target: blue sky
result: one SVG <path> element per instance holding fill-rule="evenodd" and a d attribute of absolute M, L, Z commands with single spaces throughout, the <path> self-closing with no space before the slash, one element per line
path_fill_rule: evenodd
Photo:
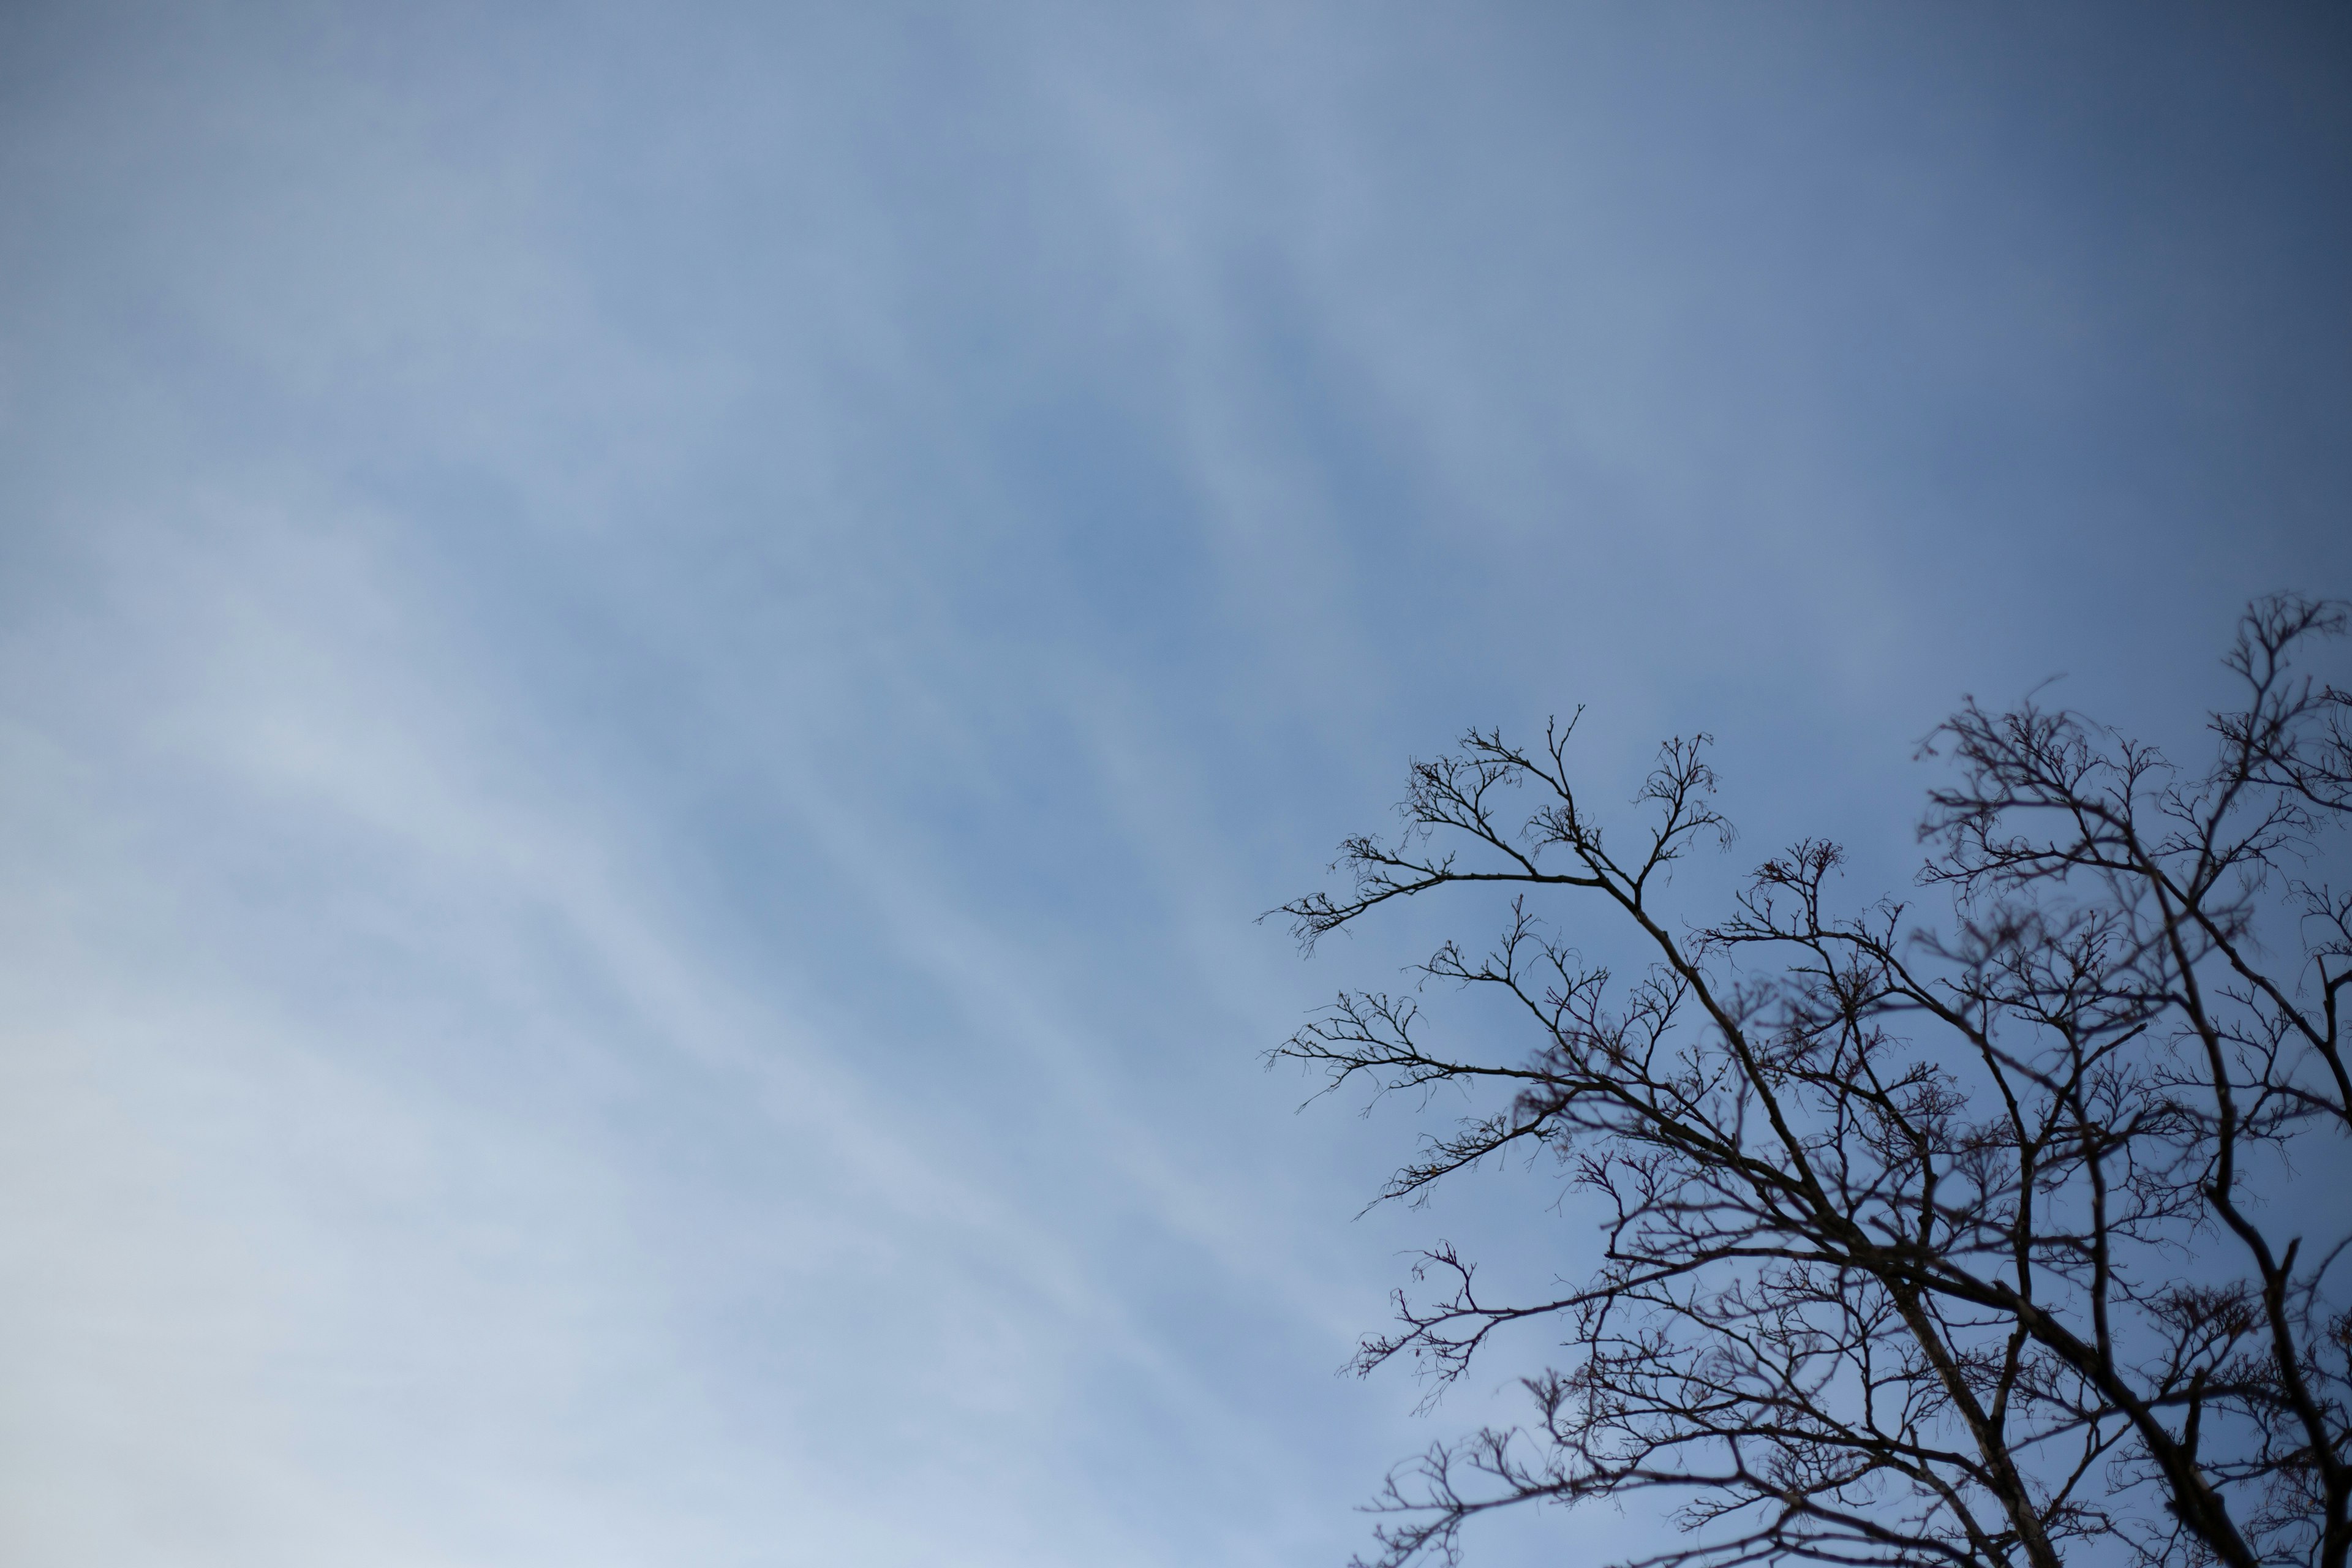
<path fill-rule="evenodd" d="M 1966 692 L 2001 701 L 2060 673 L 2067 698 L 2187 746 L 2236 607 L 2266 589 L 2352 592 L 2352 29 L 2329 7 L 1074 5 L 268 6 L 13 5 L 0 16 L 0 1543 L 25 1564 L 1261 1564 L 1344 1561 L 1384 1465 L 1480 1413 L 1534 1343 L 1423 1418 L 1409 1379 L 1334 1377 L 1415 1245 L 1453 1235 L 1527 1278 L 1575 1268 L 1587 1232 L 1520 1173 L 1423 1212 L 1353 1217 L 1412 1124 L 1318 1105 L 1257 1059 L 1339 984 L 1381 984 L 1439 926 L 1412 921 L 1303 962 L 1258 912 L 1314 885 L 1338 837 L 1381 820 L 1407 759 L 1474 722 L 1524 728 L 1584 702 L 1590 776 L 1624 794 L 1664 734 L 1713 731 L 1746 849 L 1818 831 L 1850 840 L 1861 892 L 1905 879 L 1927 729 Z M 1484 1562 L 1544 1562 L 1549 1521 L 1492 1530 Z M 1579 1549 L 1639 1542 L 1643 1521 L 1595 1515 Z"/>

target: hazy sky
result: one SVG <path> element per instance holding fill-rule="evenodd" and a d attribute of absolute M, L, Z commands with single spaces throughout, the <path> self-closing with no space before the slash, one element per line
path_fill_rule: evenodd
<path fill-rule="evenodd" d="M 1416 1244 L 1468 1237 L 1521 1276 L 1579 1270 L 1589 1231 L 1513 1175 L 1428 1211 L 1351 1218 L 1412 1132 L 1407 1114 L 1360 1121 L 1258 1060 L 1339 984 L 1390 984 L 1415 927 L 1300 958 L 1258 911 L 1316 885 L 1337 838 L 1381 821 L 1409 754 L 1587 703 L 1591 777 L 1622 795 L 1662 735 L 1711 729 L 1747 849 L 1809 831 L 1848 837 L 1864 893 L 1906 876 L 1924 732 L 1964 692 L 2002 701 L 2058 673 L 2066 699 L 2186 741 L 2237 605 L 2267 588 L 2352 592 L 2352 31 L 2340 6 L 1095 5 L 47 5 L 0 6 L 0 1554 L 26 1566 L 1337 1564 L 1385 1465 L 1469 1420 L 1539 1342 L 1422 1418 L 1409 1376 L 1335 1377 Z M 1492 1531 L 1485 1563 L 1557 1563 L 1557 1520 Z M 1594 1514 L 1572 1561 L 1641 1531 Z"/>

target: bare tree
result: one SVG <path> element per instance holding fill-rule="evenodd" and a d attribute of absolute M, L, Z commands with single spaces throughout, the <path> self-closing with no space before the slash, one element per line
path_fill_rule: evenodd
<path fill-rule="evenodd" d="M 1457 1559 L 1464 1523 L 1501 1507 L 1662 1494 L 1681 1533 L 1646 1563 L 2054 1566 L 2077 1549 L 2157 1563 L 2345 1567 L 2352 1533 L 2352 1294 L 2343 1285 L 2352 1104 L 2340 1006 L 2352 982 L 2352 893 L 2326 881 L 2352 816 L 2352 694 L 2294 671 L 2292 661 L 2347 632 L 2345 606 L 2280 597 L 2252 607 L 2226 663 L 2243 682 L 2242 707 L 2211 717 L 2217 758 L 2195 774 L 2081 715 L 2032 704 L 1992 714 L 1969 702 L 1929 740 L 1958 776 L 1930 795 L 1922 881 L 1944 910 L 1931 924 L 1894 900 L 1841 914 L 1828 889 L 1841 849 L 1810 840 L 1763 864 L 1713 923 L 1685 924 L 1661 907 L 1669 868 L 1702 839 L 1729 840 L 1702 738 L 1667 742 L 1637 800 L 1644 824 L 1606 835 L 1570 776 L 1570 723 L 1528 750 L 1473 731 L 1452 756 L 1412 763 L 1402 836 L 1344 844 L 1349 889 L 1285 906 L 1306 945 L 1393 900 L 1476 886 L 1514 895 L 1500 939 L 1481 956 L 1448 942 L 1422 966 L 1425 978 L 1492 990 L 1526 1026 L 1518 1048 L 1442 1045 L 1412 997 L 1352 993 L 1273 1054 L 1379 1092 L 1465 1088 L 1474 1109 L 1427 1141 L 1381 1196 L 1412 1201 L 1466 1168 L 1514 1152 L 1559 1163 L 1603 1215 L 1597 1272 L 1544 1300 L 1490 1300 L 1450 1245 L 1425 1253 L 1393 1330 L 1362 1345 L 1360 1370 L 1411 1357 L 1444 1386 L 1513 1325 L 1545 1325 L 1565 1357 L 1526 1380 L 1531 1419 L 1438 1446 L 1392 1474 L 1376 1509 L 1379 1564 Z M 1649 956 L 1630 986 L 1580 962 L 1538 906 L 1548 899 L 1616 925 Z"/>

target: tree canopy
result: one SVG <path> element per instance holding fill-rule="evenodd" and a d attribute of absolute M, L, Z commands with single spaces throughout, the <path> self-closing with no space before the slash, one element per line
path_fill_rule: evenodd
<path fill-rule="evenodd" d="M 1439 946 L 1410 994 L 1351 991 L 1274 1053 L 1349 1088 L 1468 1090 L 1471 1110 L 1429 1135 L 1380 1195 L 1412 1201 L 1477 1164 L 1518 1152 L 1556 1166 L 1601 1219 L 1591 1274 L 1538 1299 L 1493 1299 L 1454 1246 L 1428 1249 L 1389 1330 L 1363 1342 L 1361 1371 L 1405 1358 L 1444 1384 L 1518 1329 L 1546 1334 L 1561 1353 L 1525 1377 L 1528 1418 L 1442 1442 L 1392 1473 L 1375 1506 L 1377 1564 L 1458 1560 L 1465 1523 L 1496 1509 L 1659 1494 L 1678 1528 L 1645 1563 L 1723 1568 L 1794 1561 L 1909 1568 L 2054 1568 L 2080 1549 L 2159 1564 L 2344 1568 L 2352 1542 L 2352 1201 L 2339 1186 L 2352 1112 L 2341 1004 L 2352 981 L 2352 889 L 2344 885 L 2345 829 L 2352 824 L 2352 695 L 2301 668 L 2347 632 L 2346 606 L 2284 595 L 2252 606 L 2227 657 L 2239 705 L 2210 716 L 2211 762 L 2191 770 L 2083 715 L 2031 700 L 2001 712 L 1966 703 L 1927 742 L 1950 772 L 1928 795 L 1917 899 L 1842 907 L 1832 888 L 1842 848 L 1813 838 L 1767 859 L 1710 919 L 1691 921 L 1668 906 L 1669 869 L 1703 842 L 1730 843 L 1705 736 L 1666 742 L 1625 826 L 1603 822 L 1571 769 L 1572 720 L 1529 747 L 1473 731 L 1451 754 L 1412 763 L 1401 834 L 1346 840 L 1343 886 L 1285 906 L 1305 945 L 1400 900 L 1489 888 L 1511 898 L 1495 942 Z M 1433 981 L 1496 992 L 1523 1025 L 1516 1037 L 1444 1026 L 1422 1002 Z M 1612 921 L 1647 957 L 1628 977 L 1581 961 L 1576 937 Z"/>

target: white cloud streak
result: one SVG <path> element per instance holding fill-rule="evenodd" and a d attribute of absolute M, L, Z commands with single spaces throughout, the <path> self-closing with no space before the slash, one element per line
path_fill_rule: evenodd
<path fill-rule="evenodd" d="M 2055 420 L 2116 385 L 2115 342 L 2079 321 L 2119 231 L 2058 225 L 2070 174 L 2008 161 L 1987 103 L 2031 88 L 1904 30 L 1680 33 L 1633 19 L 1207 7 L 1118 18 L 1048 5 L 1002 15 L 383 13 L 236 7 L 152 27 L 28 9 L 0 109 L 0 200 L 37 217 L 0 244 L 0 1322 L 26 1370 L 0 1393 L 0 1549 L 28 1563 L 1284 1563 L 1344 1555 L 1378 1467 L 1419 1444 L 1406 1388 L 1330 1379 L 1405 1247 L 1440 1224 L 1485 1233 L 1540 1274 L 1560 1238 L 1455 1210 L 1343 1225 L 1402 1127 L 1307 1115 L 1253 1060 L 1333 983 L 1384 980 L 1385 945 L 1305 972 L 1251 919 L 1380 808 L 1402 757 L 1457 726 L 1597 698 L 1596 764 L 1621 773 L 1666 727 L 1710 721 L 1757 766 L 1768 820 L 1824 804 L 1805 745 L 1849 757 L 1830 804 L 1902 853 L 1889 766 L 1958 684 L 2027 680 L 2086 650 L 2130 646 L 2147 690 L 2201 658 L 2133 617 L 2215 613 L 2286 563 L 2341 573 L 2344 549 L 2284 528 L 2191 583 L 2123 573 L 2064 626 L 2029 637 L 2045 591 L 1969 554 L 2110 550 L 2108 513 L 2063 536 L 2033 521 L 2097 491 L 2140 449 L 2083 424 L 2064 461 L 2000 421 L 2019 384 Z M 2156 536 L 2205 560 L 2195 500 L 2252 437 L 2225 420 Z M 1945 416 L 1977 420 L 2008 489 L 1934 468 Z M 1913 85 L 1906 145 L 1861 145 L 1889 70 Z M 1916 270 L 1946 309 L 1855 290 Z M 2304 457 L 2307 485 L 2340 496 L 2343 464 Z M 2253 227 L 2292 273 L 2305 240 Z M 2026 521 L 1949 532 L 2014 500 Z"/>

